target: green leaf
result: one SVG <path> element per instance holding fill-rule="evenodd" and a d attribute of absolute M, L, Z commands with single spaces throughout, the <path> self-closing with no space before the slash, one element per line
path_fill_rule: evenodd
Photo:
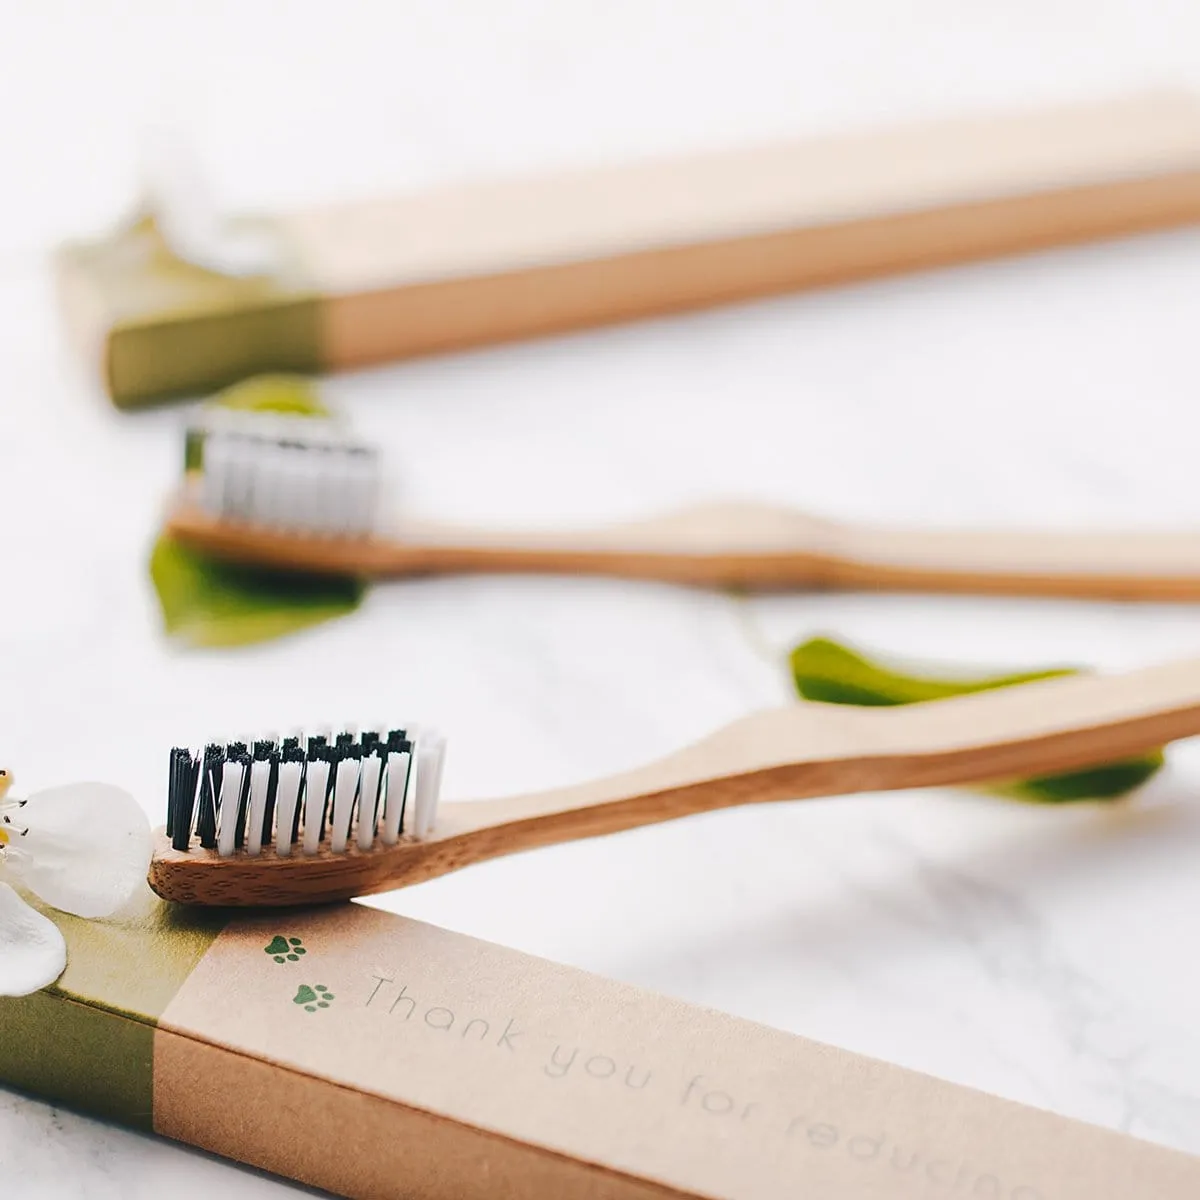
<path fill-rule="evenodd" d="M 235 647 L 270 640 L 343 616 L 359 606 L 365 593 L 365 583 L 349 577 L 313 576 L 223 563 L 200 555 L 163 534 L 156 543 L 150 557 L 150 574 L 157 593 L 166 632 L 184 644 L 199 648 Z M 318 418 L 330 416 L 313 383 L 301 376 L 265 375 L 249 378 L 217 394 L 214 405 L 250 411 L 290 413 Z M 184 449 L 187 469 L 198 469 L 202 461 L 202 440 L 193 437 Z"/>
<path fill-rule="evenodd" d="M 223 390 L 214 399 L 214 403 L 221 407 L 251 411 L 272 412 L 319 417 L 327 417 L 332 414 L 320 398 L 315 385 L 304 376 L 283 374 L 265 374 L 249 378 Z"/>
<path fill-rule="evenodd" d="M 996 675 L 974 676 L 916 673 L 879 662 L 829 638 L 818 637 L 798 645 L 790 654 L 791 674 L 800 697 L 826 703 L 868 706 L 890 706 L 918 703 L 1080 673 L 1080 668 L 1063 666 Z M 1164 756 L 1160 750 L 1084 770 L 1038 777 L 988 788 L 989 792 L 1044 803 L 1057 803 L 1118 798 L 1141 786 L 1163 766 Z"/>
<path fill-rule="evenodd" d="M 1119 799 L 1143 785 L 1159 771 L 1166 761 L 1162 749 L 1131 758 L 1080 771 L 1037 777 L 987 789 L 995 794 L 1042 803 L 1071 803 L 1081 801 Z"/>
<path fill-rule="evenodd" d="M 790 661 L 797 690 L 803 698 L 825 702 L 869 706 L 893 706 L 944 698 L 1077 673 L 1079 669 L 1066 666 L 992 676 L 947 678 L 913 674 L 869 659 L 862 654 L 830 639 L 817 637 L 798 646 L 791 652 Z"/>
<path fill-rule="evenodd" d="M 366 585 L 352 578 L 314 577 L 219 563 L 199 555 L 163 534 L 155 545 L 150 558 L 150 574 L 157 592 L 166 632 L 186 645 L 199 648 L 236 647 L 278 638 L 350 613 L 361 604 Z"/>

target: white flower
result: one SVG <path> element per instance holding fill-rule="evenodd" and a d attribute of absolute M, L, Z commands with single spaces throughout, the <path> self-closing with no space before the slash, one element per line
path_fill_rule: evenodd
<path fill-rule="evenodd" d="M 66 965 L 66 945 L 62 935 L 54 923 L 24 902 L 9 885 L 0 883 L 0 995 L 21 996 L 41 989 L 57 979 Z"/>
<path fill-rule="evenodd" d="M 56 925 L 24 902 L 6 880 L 18 884 L 54 908 L 85 918 L 106 917 L 121 908 L 145 881 L 152 848 L 149 821 L 133 797 L 120 789 L 101 783 L 73 784 L 36 793 L 22 800 L 7 796 L 11 776 L 0 769 L 0 996 L 26 995 L 56 981 L 66 964 L 66 945 Z"/>

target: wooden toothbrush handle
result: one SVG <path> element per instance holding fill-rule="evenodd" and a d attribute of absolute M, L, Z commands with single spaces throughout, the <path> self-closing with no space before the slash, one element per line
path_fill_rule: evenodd
<path fill-rule="evenodd" d="M 432 837 L 337 855 L 324 846 L 316 855 L 219 857 L 209 850 L 174 851 L 162 836 L 148 878 L 158 895 L 185 903 L 227 906 L 316 904 L 342 900 L 424 881 L 484 860 L 537 847 L 607 834 L 734 805 L 926 786 L 1001 781 L 1068 770 L 1123 758 L 1200 732 L 1200 660 L 1170 664 L 1126 675 L 1066 677 L 919 705 L 876 709 L 802 703 L 750 716 L 673 755 L 636 770 L 568 788 L 502 799 L 441 805 Z"/>
<path fill-rule="evenodd" d="M 1200 531 L 1135 531 L 882 530 L 862 527 L 845 529 L 836 560 L 830 563 L 829 585 L 836 587 L 1070 597 L 1074 598 L 1161 601 L 1200 601 Z"/>
<path fill-rule="evenodd" d="M 465 572 L 512 571 L 594 574 L 653 579 L 689 584 L 776 588 L 815 588 L 1034 595 L 1103 599 L 1200 600 L 1200 532 L 1070 532 L 983 530 L 890 530 L 822 521 L 797 512 L 762 505 L 714 504 L 647 521 L 564 534 L 493 534 L 431 526 L 412 526 L 395 549 L 394 566 L 397 571 Z"/>
<path fill-rule="evenodd" d="M 1200 600 L 1200 533 L 892 530 L 829 526 L 776 543 L 756 537 L 690 544 L 669 539 L 663 522 L 664 536 L 649 539 L 651 524 L 638 528 L 636 538 L 624 529 L 552 538 L 474 536 L 474 541 L 407 542 L 382 556 L 391 560 L 386 573 L 527 573 L 584 574 L 663 581 L 689 585 L 739 587 L 757 590 L 808 589 L 900 591 L 1180 602 Z"/>
<path fill-rule="evenodd" d="M 598 528 L 563 531 L 500 531 L 409 520 L 387 537 L 341 539 L 253 528 L 214 520 L 183 497 L 168 517 L 167 531 L 194 548 L 234 561 L 316 572 L 384 576 L 438 573 L 540 573 L 587 574 L 659 580 L 693 585 L 759 588 L 823 588 L 1019 594 L 1154 600 L 1200 600 L 1200 533 L 1128 533 L 887 530 L 829 522 L 784 508 L 752 503 L 719 503 L 699 505 L 659 517 Z"/>
<path fill-rule="evenodd" d="M 442 805 L 436 837 L 423 845 L 423 877 L 519 850 L 605 834 L 740 804 L 930 786 L 1000 781 L 1052 773 L 1112 761 L 1200 733 L 1200 660 L 1173 664 L 1128 675 L 1069 677 L 896 709 L 800 704 L 759 713 L 735 722 L 693 746 L 643 768 L 569 788 L 497 800 Z"/>

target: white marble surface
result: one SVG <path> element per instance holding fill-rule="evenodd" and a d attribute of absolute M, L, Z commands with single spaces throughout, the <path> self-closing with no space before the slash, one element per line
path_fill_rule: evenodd
<path fill-rule="evenodd" d="M 160 500 L 177 467 L 179 411 L 118 416 L 61 345 L 39 251 L 59 236 L 103 222 L 127 201 L 134 125 L 171 78 L 204 86 L 188 117 L 224 196 L 259 204 L 551 162 L 590 159 L 1175 78 L 1200 85 L 1200 12 L 1184 4 L 1050 0 L 994 6 L 920 0 L 899 12 L 884 4 L 637 4 L 339 5 L 340 30 L 317 5 L 29 5 L 0 49 L 0 102 L 23 118 L 0 125 L 0 157 L 9 173 L 0 216 L 0 758 L 29 788 L 86 775 L 124 784 L 158 810 L 166 746 L 209 731 L 413 713 L 442 724 L 452 736 L 446 791 L 481 796 L 580 779 L 659 754 L 787 691 L 778 656 L 797 639 L 826 630 L 896 653 L 1020 664 L 1065 660 L 1118 668 L 1200 650 L 1196 608 L 873 596 L 792 596 L 748 601 L 658 586 L 548 579 L 420 581 L 377 588 L 360 614 L 286 642 L 233 653 L 181 653 L 162 642 L 144 566 Z M 328 394 L 392 449 L 412 511 L 463 518 L 542 521 L 627 516 L 717 493 L 754 496 L 836 515 L 914 522 L 1180 523 L 1198 521 L 1200 230 L 955 270 L 337 378 Z M 405 913 L 1200 1154 L 1200 872 L 1200 751 L 1181 744 L 1161 778 L 1129 805 L 1053 812 L 943 791 L 747 809 L 479 867 L 383 900 Z M 17 1200 L 285 1196 L 291 1185 L 0 1090 L 0 1192 Z"/>

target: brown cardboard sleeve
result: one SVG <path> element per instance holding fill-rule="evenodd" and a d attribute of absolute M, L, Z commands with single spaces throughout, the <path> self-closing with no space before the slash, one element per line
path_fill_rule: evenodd
<path fill-rule="evenodd" d="M 1165 93 L 1009 115 L 981 117 L 508 181 L 476 183 L 383 201 L 367 201 L 280 215 L 271 222 L 285 253 L 276 277 L 235 281 L 174 260 L 150 220 L 62 252 L 59 273 L 64 312 L 81 345 L 100 363 L 107 389 L 121 406 L 213 389 L 257 371 L 339 369 L 724 303 L 789 290 L 1181 224 L 1200 218 L 1200 106 L 1188 96 Z"/>
<path fill-rule="evenodd" d="M 1185 1155 L 354 903 L 305 913 L 254 915 L 191 931 L 150 923 L 134 935 L 93 925 L 60 987 L 24 1001 L 0 1001 L 0 1030 L 18 1030 L 35 1058 L 0 1045 L 0 1077 L 30 1090 L 99 1110 L 223 1155 L 359 1200 L 578 1197 L 595 1200 L 697 1197 L 718 1200 L 1192 1200 L 1200 1193 L 1200 1161 Z M 95 1014 L 91 1035 L 81 1035 L 80 1009 Z M 113 1036 L 118 1027 L 145 1029 L 139 1040 Z"/>

